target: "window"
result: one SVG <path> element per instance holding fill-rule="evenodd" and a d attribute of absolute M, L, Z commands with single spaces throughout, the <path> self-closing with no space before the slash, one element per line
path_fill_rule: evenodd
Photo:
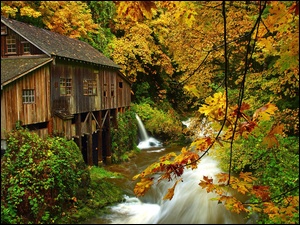
<path fill-rule="evenodd" d="M 72 79 L 70 78 L 60 78 L 60 95 L 63 96 L 69 96 L 71 95 L 72 85 Z"/>
<path fill-rule="evenodd" d="M 107 84 L 104 84 L 103 96 L 106 97 L 107 97 Z"/>
<path fill-rule="evenodd" d="M 119 82 L 119 88 L 123 88 L 123 82 Z"/>
<path fill-rule="evenodd" d="M 7 36 L 6 41 L 6 52 L 9 53 L 16 53 L 16 41 L 15 37 L 11 36 Z"/>
<path fill-rule="evenodd" d="M 34 103 L 35 101 L 35 96 L 34 89 L 24 89 L 22 93 L 22 97 L 23 103 Z"/>
<path fill-rule="evenodd" d="M 23 49 L 23 53 L 30 53 L 30 43 L 26 41 L 25 41 L 23 42 L 22 43 Z"/>
<path fill-rule="evenodd" d="M 84 80 L 83 83 L 83 91 L 84 95 L 96 95 L 97 93 L 97 85 L 96 80 Z"/>
<path fill-rule="evenodd" d="M 114 97 L 114 84 L 111 84 L 111 96 Z"/>

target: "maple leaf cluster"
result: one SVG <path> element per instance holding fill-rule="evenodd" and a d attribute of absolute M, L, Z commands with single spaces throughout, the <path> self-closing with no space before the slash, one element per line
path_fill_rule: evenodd
<path fill-rule="evenodd" d="M 254 111 L 251 116 L 247 114 L 247 110 L 250 109 L 250 105 L 246 103 L 241 104 L 241 107 L 235 106 L 227 106 L 225 93 L 217 93 L 212 97 L 207 98 L 203 106 L 198 110 L 216 123 L 225 123 L 224 131 L 218 138 L 206 137 L 200 137 L 195 139 L 191 144 L 189 148 L 183 147 L 180 154 L 170 153 L 160 158 L 159 161 L 147 167 L 144 171 L 133 178 L 135 180 L 140 178 L 136 185 L 134 191 L 137 196 L 144 196 L 151 186 L 155 184 L 154 174 L 159 175 L 157 182 L 165 180 L 174 182 L 172 187 L 168 189 L 163 199 L 166 200 L 171 200 L 174 195 L 175 189 L 179 181 L 183 181 L 181 177 L 184 172 L 184 168 L 197 168 L 198 163 L 201 163 L 201 159 L 212 146 L 215 142 L 219 143 L 223 146 L 221 142 L 231 140 L 233 129 L 236 119 L 237 129 L 235 139 L 242 138 L 246 138 L 253 133 L 254 129 L 259 129 L 260 122 L 268 121 L 273 117 L 278 109 L 274 104 L 268 103 Z M 278 216 L 283 220 L 288 218 L 282 216 L 282 212 L 295 213 L 296 209 L 296 205 L 285 207 L 280 210 L 274 211 L 275 206 L 272 200 L 269 186 L 256 184 L 257 178 L 254 177 L 251 172 L 240 172 L 238 176 L 230 176 L 230 173 L 222 173 L 216 175 L 215 182 L 212 177 L 205 176 L 199 181 L 199 186 L 209 192 L 217 193 L 217 197 L 212 199 L 222 203 L 228 209 L 236 213 L 244 212 L 249 213 L 251 208 L 252 212 L 265 212 L 274 217 Z M 276 134 L 283 134 L 283 124 L 274 124 L 263 140 L 267 148 L 271 148 L 275 145 L 279 145 Z M 260 202 L 260 204 L 244 203 L 233 194 L 239 193 L 249 198 L 255 196 Z"/>

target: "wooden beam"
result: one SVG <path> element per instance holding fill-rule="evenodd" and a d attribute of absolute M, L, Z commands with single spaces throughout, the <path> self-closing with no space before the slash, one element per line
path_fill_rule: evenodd
<path fill-rule="evenodd" d="M 106 121 L 106 117 L 107 117 L 109 111 L 107 110 L 103 120 L 100 128 L 103 128 L 104 122 Z"/>
<path fill-rule="evenodd" d="M 82 137 L 81 122 L 81 114 L 76 114 L 75 117 L 75 128 L 76 136 L 78 136 L 77 144 L 80 150 L 82 151 Z"/>
<path fill-rule="evenodd" d="M 112 115 L 113 127 L 116 128 L 118 127 L 117 120 L 117 116 L 118 112 L 117 109 L 112 109 Z"/>
<path fill-rule="evenodd" d="M 111 147 L 111 135 L 110 114 L 110 110 L 107 110 L 107 115 L 108 115 L 105 120 L 105 129 L 106 127 L 105 132 L 106 132 L 105 136 L 105 140 L 104 140 L 106 143 L 106 161 L 105 159 L 106 163 L 107 164 L 111 164 L 111 154 L 112 156 Z"/>
<path fill-rule="evenodd" d="M 102 157 L 103 148 L 102 131 L 102 127 L 100 127 L 98 133 L 97 132 L 98 136 L 98 162 L 98 166 L 103 164 L 103 155 Z M 102 121 L 102 111 L 98 111 L 97 115 L 98 121 L 101 125 Z"/>
<path fill-rule="evenodd" d="M 50 136 L 54 135 L 53 134 L 53 117 L 51 117 L 49 121 L 47 126 L 48 130 L 49 137 Z"/>
<path fill-rule="evenodd" d="M 87 143 L 88 141 L 87 146 L 87 164 L 91 166 L 93 165 L 93 160 L 92 143 L 92 117 L 90 112 L 88 115 L 87 126 L 88 135 L 87 133 L 88 138 Z"/>
<path fill-rule="evenodd" d="M 91 112 L 92 115 L 95 121 L 99 128 L 101 128 L 99 123 L 98 122 L 98 121 L 93 112 Z"/>

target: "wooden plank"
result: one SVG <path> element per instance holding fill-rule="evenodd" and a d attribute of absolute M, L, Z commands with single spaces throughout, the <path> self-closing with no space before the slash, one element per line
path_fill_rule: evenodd
<path fill-rule="evenodd" d="M 92 166 L 93 164 L 92 143 L 92 118 L 91 113 L 88 114 L 88 118 L 87 125 L 88 129 L 87 129 L 89 133 L 86 135 L 88 135 L 87 152 L 87 161 L 88 165 Z"/>
<path fill-rule="evenodd" d="M 81 114 L 76 114 L 75 117 L 75 125 L 76 135 L 78 138 L 77 144 L 80 150 L 82 149 L 82 140 L 81 136 L 82 138 L 81 125 Z"/>
<path fill-rule="evenodd" d="M 105 139 L 104 141 L 106 142 L 105 147 L 106 145 L 106 158 L 105 160 L 107 164 L 111 164 L 111 154 L 112 156 L 111 147 L 111 135 L 110 118 L 110 110 L 107 110 L 108 114 L 105 120 L 105 129 L 106 127 L 105 132 L 106 132 Z"/>
<path fill-rule="evenodd" d="M 98 147 L 98 166 L 102 164 L 103 162 L 102 151 L 103 153 L 103 145 L 102 141 L 103 143 L 102 136 L 102 127 L 98 127 L 99 131 L 98 129 L 97 136 L 98 140 L 98 144 L 97 149 Z M 96 115 L 97 121 L 98 119 L 98 124 L 102 124 L 102 111 L 98 111 Z"/>

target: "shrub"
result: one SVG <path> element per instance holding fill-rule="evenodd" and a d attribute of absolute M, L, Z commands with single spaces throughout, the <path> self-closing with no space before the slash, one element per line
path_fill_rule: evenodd
<path fill-rule="evenodd" d="M 115 163 L 123 162 L 129 160 L 131 154 L 140 151 L 137 147 L 137 142 L 138 132 L 137 123 L 135 115 L 135 111 L 129 110 L 123 113 L 119 113 L 118 116 L 117 121 L 118 125 L 117 129 L 112 129 L 112 162 Z"/>
<path fill-rule="evenodd" d="M 77 199 L 85 196 L 90 182 L 90 175 L 80 151 L 75 142 L 59 137 L 50 137 L 43 139 L 36 134 L 22 128 L 20 128 L 8 133 L 7 149 L 1 161 L 1 223 L 53 223 L 67 210 L 75 206 Z"/>

